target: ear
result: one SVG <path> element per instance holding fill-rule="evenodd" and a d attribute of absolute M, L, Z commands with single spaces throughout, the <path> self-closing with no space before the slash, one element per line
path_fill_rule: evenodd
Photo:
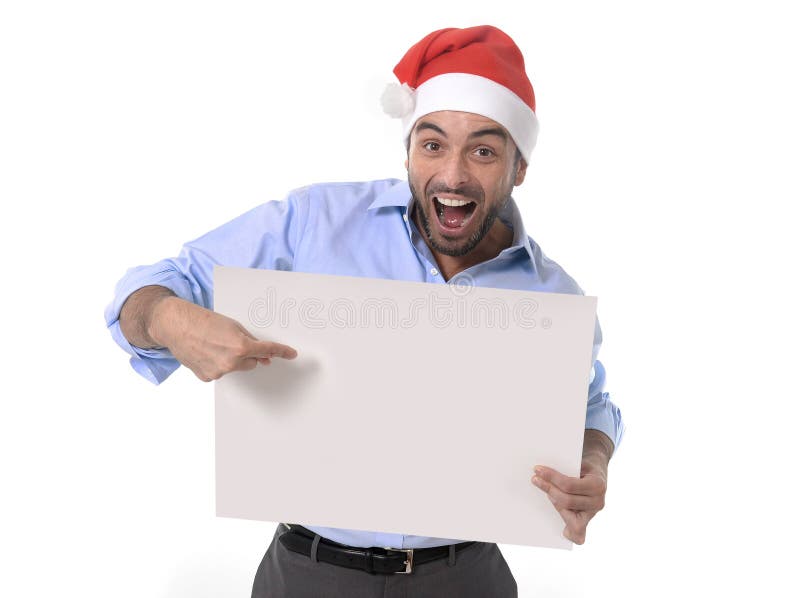
<path fill-rule="evenodd" d="M 527 169 L 527 163 L 523 157 L 519 161 L 515 178 L 514 186 L 518 186 L 522 184 L 525 178 L 526 173 Z"/>
<path fill-rule="evenodd" d="M 408 171 L 408 158 L 406 158 L 406 160 L 404 162 L 405 169 Z"/>

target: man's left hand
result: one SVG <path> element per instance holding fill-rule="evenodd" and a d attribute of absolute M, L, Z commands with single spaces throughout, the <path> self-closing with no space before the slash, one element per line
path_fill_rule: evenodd
<path fill-rule="evenodd" d="M 613 451 L 613 442 L 604 434 L 596 430 L 586 430 L 585 435 L 580 477 L 569 477 L 549 467 L 538 465 L 534 468 L 535 474 L 531 479 L 532 483 L 546 493 L 566 524 L 563 536 L 576 544 L 584 544 L 587 526 L 592 517 L 604 507 L 607 484 L 608 463 Z"/>

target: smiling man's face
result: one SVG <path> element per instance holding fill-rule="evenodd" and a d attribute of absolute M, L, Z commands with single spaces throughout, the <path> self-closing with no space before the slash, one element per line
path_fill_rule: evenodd
<path fill-rule="evenodd" d="M 495 255 L 501 250 L 482 246 L 495 242 L 499 235 L 490 235 L 494 226 L 504 226 L 495 218 L 509 199 L 513 187 L 522 183 L 527 168 L 524 160 L 516 160 L 516 146 L 507 131 L 495 121 L 472 113 L 449 111 L 429 113 L 418 120 L 411 132 L 407 163 L 409 183 L 416 205 L 416 216 L 432 249 L 441 254 L 456 257 L 465 256 L 477 248 L 485 249 L 487 253 Z"/>

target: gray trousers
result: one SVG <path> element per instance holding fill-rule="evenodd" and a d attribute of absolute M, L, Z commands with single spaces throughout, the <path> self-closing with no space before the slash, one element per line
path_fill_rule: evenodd
<path fill-rule="evenodd" d="M 252 592 L 252 598 L 432 598 L 448 597 L 469 598 L 517 598 L 517 584 L 505 560 L 496 544 L 478 542 L 457 554 L 455 565 L 450 565 L 447 558 L 415 566 L 410 574 L 372 574 L 323 562 L 313 562 L 310 557 L 287 550 L 277 539 L 287 529 L 279 523 L 272 541 L 257 571 Z"/>

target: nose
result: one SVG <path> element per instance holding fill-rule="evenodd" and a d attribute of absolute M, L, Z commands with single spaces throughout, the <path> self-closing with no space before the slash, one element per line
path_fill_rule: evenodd
<path fill-rule="evenodd" d="M 459 152 L 452 152 L 446 158 L 443 164 L 441 175 L 443 182 L 452 189 L 456 189 L 468 182 L 469 178 L 468 166 L 465 157 Z"/>

